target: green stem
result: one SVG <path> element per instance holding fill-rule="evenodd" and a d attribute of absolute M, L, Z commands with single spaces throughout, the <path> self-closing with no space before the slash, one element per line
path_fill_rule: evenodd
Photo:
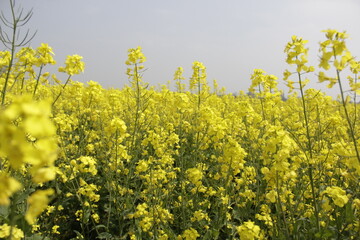
<path fill-rule="evenodd" d="M 13 29 L 11 45 L 11 56 L 7 71 L 5 79 L 5 81 L 2 92 L 2 96 L 1 105 L 4 105 L 5 103 L 5 99 L 8 82 L 13 63 L 14 56 L 16 47 L 15 43 L 16 41 L 16 33 L 18 20 L 16 18 L 14 10 L 14 5 L 13 1 L 10 1 L 11 11 L 13 22 Z"/>
<path fill-rule="evenodd" d="M 36 80 L 36 84 L 34 89 L 33 96 L 34 97 L 36 93 L 37 88 L 39 83 L 42 70 L 44 66 L 44 65 L 43 63 L 40 67 L 38 75 Z"/>
<path fill-rule="evenodd" d="M 355 132 L 352 124 L 350 118 L 346 105 L 346 103 L 343 90 L 342 85 L 340 78 L 340 70 L 336 70 L 337 74 L 338 83 L 339 83 L 340 92 L 341 96 L 342 104 L 345 114 L 348 125 L 349 126 L 350 134 L 351 137 L 353 142 L 356 154 L 356 156 L 360 164 L 360 156 L 355 135 Z"/>
<path fill-rule="evenodd" d="M 132 140 L 131 145 L 132 143 L 131 149 L 133 149 L 135 148 L 136 138 L 137 132 L 138 134 L 139 116 L 140 111 L 141 97 L 140 80 L 138 74 L 138 68 L 137 64 L 135 64 L 134 69 L 134 78 L 135 84 L 136 90 L 135 88 L 136 94 L 136 107 L 135 116 L 134 127 L 132 135 Z"/>
<path fill-rule="evenodd" d="M 200 69 L 198 69 L 198 77 L 199 75 L 198 80 L 198 110 L 200 110 L 201 100 L 201 84 L 200 80 L 201 82 L 200 73 Z"/>
<path fill-rule="evenodd" d="M 262 110 L 262 114 L 263 120 L 266 120 L 266 116 L 264 106 L 264 101 L 262 100 L 264 100 L 262 96 L 261 95 L 262 91 L 261 90 L 260 84 L 259 87 L 259 94 L 261 105 Z"/>
<path fill-rule="evenodd" d="M 307 141 L 308 139 L 308 144 L 309 158 L 313 160 L 313 158 L 312 151 L 313 153 L 309 125 L 309 121 L 307 113 L 306 108 L 305 98 L 303 88 L 300 72 L 297 72 L 299 81 L 301 95 L 302 105 L 305 122 Z M 314 164 L 310 163 L 308 168 L 308 172 L 310 180 L 311 189 L 313 201 L 314 213 L 315 214 L 317 230 L 320 231 L 320 226 L 319 215 L 316 197 L 315 190 L 314 180 L 313 175 L 313 165 Z"/>
<path fill-rule="evenodd" d="M 286 218 L 285 213 L 282 208 L 282 204 L 280 195 L 280 191 L 279 180 L 278 171 L 276 171 L 276 190 L 277 196 L 278 212 L 279 210 L 278 215 L 279 219 L 283 218 L 282 219 L 284 223 L 284 224 L 286 239 L 289 239 L 290 234 L 289 231 L 287 222 Z"/>
<path fill-rule="evenodd" d="M 72 75 L 69 75 L 68 78 L 62 88 L 52 104 L 53 107 L 57 101 L 63 92 L 63 91 L 70 80 L 70 79 Z"/>
<path fill-rule="evenodd" d="M 357 94 L 355 90 L 354 92 L 354 96 L 353 100 L 354 104 L 354 118 L 353 125 L 355 129 L 355 127 L 357 116 L 357 104 L 356 102 L 357 98 Z M 355 85 L 356 83 L 357 85 L 357 77 L 358 77 L 356 73 L 354 76 Z"/>

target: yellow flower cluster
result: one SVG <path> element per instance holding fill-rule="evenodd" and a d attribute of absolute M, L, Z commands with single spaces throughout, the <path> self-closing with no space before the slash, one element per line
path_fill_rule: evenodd
<path fill-rule="evenodd" d="M 49 117 L 51 113 L 50 105 L 46 101 L 39 103 L 33 102 L 29 96 L 24 96 L 15 100 L 12 104 L 2 111 L 0 118 L 0 133 L 3 137 L 0 141 L 0 156 L 7 158 L 4 163 L 16 170 L 20 170 L 27 164 L 31 165 L 29 171 L 33 177 L 33 181 L 37 183 L 42 183 L 54 179 L 55 175 L 54 162 L 57 156 L 57 146 L 55 137 L 55 128 Z"/>
<path fill-rule="evenodd" d="M 29 208 L 28 209 L 25 215 L 25 218 L 29 224 L 33 224 L 36 222 L 36 218 L 46 209 L 50 200 L 49 201 L 49 196 L 53 195 L 55 190 L 51 189 L 46 189 L 48 190 L 38 190 L 31 195 L 28 199 Z"/>
<path fill-rule="evenodd" d="M 53 59 L 52 55 L 54 55 L 54 54 L 51 47 L 47 44 L 42 43 L 36 50 L 36 52 L 33 61 L 35 66 L 40 67 L 41 65 L 52 64 L 52 65 L 56 63 L 57 62 Z M 27 57 L 23 59 L 30 60 L 31 63 L 31 57 Z"/>
<path fill-rule="evenodd" d="M 185 80 L 185 76 L 184 78 L 183 75 L 184 69 L 182 67 L 178 67 L 174 74 L 174 79 L 176 82 L 177 91 L 179 92 L 183 92 L 185 89 L 185 84 L 183 84 L 182 85 L 181 80 Z"/>
<path fill-rule="evenodd" d="M 10 198 L 17 192 L 28 186 L 26 182 L 20 182 L 20 174 L 31 178 L 34 184 L 42 184 L 55 179 L 56 172 L 55 163 L 58 149 L 56 135 L 56 130 L 50 118 L 51 114 L 51 110 L 49 102 L 44 101 L 40 102 L 34 102 L 29 95 L 24 95 L 16 98 L 10 105 L 0 110 L 0 135 L 2 136 L 0 142 L 0 184 L 1 188 L 0 199 L 0 205 L 10 205 Z M 26 221 L 30 224 L 35 223 L 37 216 L 46 208 L 48 201 L 48 197 L 54 193 L 52 189 L 46 190 L 37 190 L 28 197 L 27 201 L 29 206 L 25 214 Z"/>
<path fill-rule="evenodd" d="M 24 238 L 24 234 L 23 231 L 15 226 L 10 226 L 7 224 L 2 224 L 4 225 L 0 225 L 0 238 L 7 239 L 5 238 L 11 237 L 8 239 L 15 240 L 20 240 Z"/>
<path fill-rule="evenodd" d="M 262 87 L 262 91 L 265 92 L 272 92 L 273 90 L 277 90 L 277 77 L 273 75 L 268 75 L 264 74 L 267 73 L 261 69 L 254 69 L 254 72 L 251 77 L 252 82 L 250 87 L 249 88 L 249 92 L 254 93 L 255 93 L 255 88 L 258 87 Z"/>
<path fill-rule="evenodd" d="M 145 56 L 142 52 L 141 50 L 142 50 L 140 46 L 136 47 L 138 48 L 130 49 L 128 51 L 128 60 L 126 61 L 126 65 L 131 65 L 135 64 L 144 63 L 146 61 L 146 57 Z"/>
<path fill-rule="evenodd" d="M 322 194 L 326 194 L 331 197 L 331 198 L 334 202 L 334 204 L 340 207 L 344 207 L 344 206 L 349 200 L 348 196 L 347 196 L 345 191 L 339 187 L 335 186 L 331 186 L 333 187 L 327 187 L 325 191 L 322 192 Z"/>
<path fill-rule="evenodd" d="M 196 168 L 190 168 L 187 170 L 186 171 L 189 181 L 198 187 L 202 185 L 202 183 L 201 181 L 203 177 L 202 171 L 200 169 Z"/>
<path fill-rule="evenodd" d="M 189 228 L 184 231 L 182 235 L 177 238 L 179 240 L 183 239 L 186 240 L 195 240 L 199 237 L 200 237 L 199 233 L 194 229 L 193 228 Z"/>
<path fill-rule="evenodd" d="M 78 55 L 67 56 L 65 63 L 65 67 L 61 67 L 59 68 L 59 72 L 63 72 L 68 74 L 69 75 L 75 75 L 80 73 L 84 71 L 85 65 L 83 61 L 81 61 L 83 57 Z"/>
<path fill-rule="evenodd" d="M 202 62 L 196 61 L 192 64 L 193 74 L 190 80 L 190 89 L 193 90 L 197 88 L 200 89 L 202 85 L 206 85 L 206 76 L 207 76 L 206 72 L 206 68 Z"/>
<path fill-rule="evenodd" d="M 313 72 L 316 70 L 313 66 L 307 66 L 308 60 L 308 48 L 305 47 L 305 45 L 308 41 L 296 36 L 292 36 L 292 38 L 291 42 L 288 42 L 287 46 L 286 46 L 284 51 L 287 55 L 287 57 L 286 62 L 290 65 L 296 65 L 296 72 L 299 78 L 302 74 L 306 73 Z M 295 88 L 293 84 L 294 84 L 294 81 L 290 80 L 289 77 L 293 74 L 289 70 L 285 70 L 283 74 L 284 76 L 283 80 L 284 79 L 287 83 L 287 88 L 288 86 L 290 93 Z M 304 88 L 309 81 L 308 79 L 302 81 L 301 78 L 300 78 L 298 83 L 300 87 L 301 91 Z"/>
<path fill-rule="evenodd" d="M 173 220 L 173 216 L 168 210 L 163 208 L 160 206 L 154 206 L 150 208 L 149 207 L 146 203 L 142 203 L 144 204 L 139 204 L 136 208 L 136 212 L 133 214 L 131 214 L 127 217 L 132 218 L 139 218 L 141 219 L 139 223 L 140 226 L 143 232 L 149 232 L 152 227 L 154 227 L 154 225 L 163 224 Z"/>
<path fill-rule="evenodd" d="M 345 32 L 339 32 L 336 30 L 330 29 L 325 31 L 327 40 L 320 43 L 321 59 L 319 67 L 329 71 L 331 62 L 338 72 L 344 70 L 347 66 L 351 65 L 355 68 L 354 58 L 350 52 L 347 48 L 345 40 L 349 37 Z M 337 83 L 339 79 L 339 74 L 335 77 L 328 77 L 322 70 L 319 74 L 319 82 L 329 81 L 330 82 L 328 86 L 330 88 Z"/>
<path fill-rule="evenodd" d="M 91 173 L 94 177 L 97 173 L 96 163 L 96 159 L 93 158 L 88 156 L 81 156 L 77 161 L 73 160 L 69 163 L 73 166 L 73 169 L 72 169 L 74 176 L 77 172 L 86 173 Z"/>
<path fill-rule="evenodd" d="M 0 187 L 2 190 L 0 193 L 0 205 L 9 205 L 10 203 L 10 199 L 9 199 L 13 194 L 21 189 L 22 185 L 15 179 L 5 173 L 1 172 L 0 175 Z"/>
<path fill-rule="evenodd" d="M 254 224 L 254 222 L 250 221 L 246 221 L 248 222 L 244 222 L 241 226 L 237 227 L 237 230 L 240 236 L 240 239 L 243 240 L 247 240 L 264 239 L 259 236 L 261 236 L 260 231 L 260 227 Z"/>

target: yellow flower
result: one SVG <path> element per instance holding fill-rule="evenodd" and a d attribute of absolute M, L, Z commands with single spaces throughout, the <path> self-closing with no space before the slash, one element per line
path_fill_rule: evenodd
<path fill-rule="evenodd" d="M 275 190 L 271 190 L 270 192 L 266 194 L 266 198 L 272 203 L 275 203 L 276 201 L 277 194 Z"/>
<path fill-rule="evenodd" d="M 250 221 L 246 221 L 248 222 L 245 222 L 240 226 L 236 228 L 240 237 L 241 240 L 252 240 L 259 239 L 260 237 L 260 227 L 254 224 L 254 222 Z"/>
<path fill-rule="evenodd" d="M 146 58 L 142 52 L 140 47 L 139 45 L 136 49 L 132 49 L 134 48 L 128 50 L 128 58 L 125 63 L 127 64 L 125 65 L 133 65 L 133 68 L 127 68 L 126 74 L 127 74 L 131 82 L 132 88 L 137 90 L 138 92 L 141 88 L 145 88 L 149 85 L 143 82 L 142 81 L 142 72 L 145 66 L 141 64 L 146 61 Z"/>
<path fill-rule="evenodd" d="M 206 68 L 202 62 L 196 61 L 193 63 L 192 70 L 193 68 L 193 74 L 190 80 L 190 89 L 193 90 L 197 87 L 200 87 L 202 83 L 203 84 L 206 84 Z"/>
<path fill-rule="evenodd" d="M 148 168 L 149 165 L 148 164 L 146 160 L 140 160 L 137 164 L 136 169 L 136 173 L 138 174 L 142 172 L 146 172 Z"/>
<path fill-rule="evenodd" d="M 148 232 L 153 225 L 154 221 L 154 218 L 152 217 L 146 216 L 140 221 L 139 225 L 140 223 L 141 228 L 144 232 Z"/>
<path fill-rule="evenodd" d="M 147 215 L 148 213 L 147 208 L 148 210 L 148 205 L 145 203 L 141 203 L 143 204 L 140 204 L 136 207 L 137 211 L 131 216 L 137 218 L 138 218 L 142 216 Z"/>
<path fill-rule="evenodd" d="M 358 74 L 360 71 L 360 61 L 351 61 L 350 65 L 350 69 L 353 74 Z"/>
<path fill-rule="evenodd" d="M 52 228 L 52 233 L 55 234 L 60 234 L 60 232 L 58 230 L 60 226 L 58 225 L 54 225 Z"/>
<path fill-rule="evenodd" d="M 192 222 L 199 221 L 203 220 L 204 219 L 208 221 L 211 219 L 209 218 L 207 213 L 205 213 L 201 210 L 197 210 L 199 211 L 195 211 L 192 218 L 191 219 Z"/>
<path fill-rule="evenodd" d="M 47 44 L 41 43 L 41 44 L 36 50 L 36 55 L 35 53 L 36 61 L 34 62 L 36 66 L 40 67 L 41 65 L 52 64 L 52 65 L 56 64 L 56 62 L 53 58 L 52 55 L 54 55 L 54 54 L 51 47 Z"/>
<path fill-rule="evenodd" d="M 83 216 L 83 211 L 82 210 L 77 210 L 75 213 L 76 218 L 77 216 L 76 220 L 78 221 L 82 221 L 81 220 Z"/>
<path fill-rule="evenodd" d="M 8 51 L 0 51 L 0 70 L 3 66 L 6 67 L 8 66 L 11 59 L 11 53 Z"/>
<path fill-rule="evenodd" d="M 16 98 L 5 110 L 1 111 L 0 118 L 0 136 L 0 156 L 7 157 L 11 167 L 17 171 L 26 164 L 30 164 L 29 171 L 33 177 L 34 182 L 39 183 L 54 179 L 56 170 L 52 167 L 57 156 L 57 145 L 55 137 L 56 130 L 50 118 L 51 112 L 51 108 L 49 102 L 44 101 L 38 102 L 33 101 L 31 96 L 26 95 Z"/>
<path fill-rule="evenodd" d="M 256 69 L 252 70 L 254 71 L 251 77 L 252 83 L 250 87 L 249 88 L 249 92 L 254 93 L 255 93 L 255 88 L 260 87 L 260 86 L 264 89 L 261 89 L 265 92 L 271 92 L 272 90 L 276 90 L 277 86 L 277 77 L 273 75 L 268 75 L 264 70 L 260 69 Z"/>
<path fill-rule="evenodd" d="M 83 57 L 82 57 L 78 55 L 73 55 L 71 56 L 67 56 L 65 63 L 65 67 L 60 67 L 58 71 L 60 72 L 64 72 L 71 76 L 83 72 L 85 67 L 85 63 L 82 61 L 81 61 Z"/>
<path fill-rule="evenodd" d="M 288 78 L 293 74 L 291 72 L 286 69 L 283 73 L 283 77 L 284 75 L 283 80 L 288 80 Z"/>
<path fill-rule="evenodd" d="M 360 199 L 356 198 L 353 200 L 352 207 L 352 208 L 357 210 L 358 212 L 360 209 Z"/>
<path fill-rule="evenodd" d="M 41 225 L 35 224 L 34 224 L 30 227 L 32 228 L 31 231 L 33 233 L 37 232 L 38 230 L 39 232 L 40 226 Z"/>
<path fill-rule="evenodd" d="M 264 221 L 265 224 L 271 227 L 273 226 L 273 220 L 270 215 L 271 210 L 269 208 L 267 205 L 262 205 L 261 208 L 261 214 L 257 214 L 255 215 L 256 219 L 263 221 Z"/>
<path fill-rule="evenodd" d="M 54 167 L 42 167 L 44 168 L 40 168 L 35 171 L 33 171 L 33 181 L 36 183 L 43 183 L 49 181 L 54 180 L 56 176 L 56 168 Z"/>
<path fill-rule="evenodd" d="M 299 74 L 305 73 L 312 72 L 315 70 L 313 66 L 307 66 L 308 60 L 308 48 L 305 47 L 305 44 L 309 41 L 303 39 L 296 36 L 292 36 L 292 41 L 288 42 L 285 48 L 284 52 L 287 53 L 287 57 L 286 62 L 290 65 L 296 65 L 296 72 Z M 283 78 L 287 83 L 288 88 L 289 86 L 289 92 L 292 92 L 294 88 L 294 84 L 295 82 L 290 80 L 289 78 L 292 73 L 287 70 L 285 70 L 284 74 L 283 72 L 284 78 Z M 307 84 L 299 79 L 298 83 L 301 84 L 301 88 L 305 86 Z"/>
<path fill-rule="evenodd" d="M 48 189 L 46 190 L 38 190 L 31 195 L 28 199 L 29 208 L 28 209 L 25 215 L 25 217 L 26 221 L 30 224 L 34 224 L 36 222 L 36 218 L 46 209 L 49 202 L 49 196 L 54 194 L 54 190 L 52 189 Z"/>
<path fill-rule="evenodd" d="M 23 231 L 15 226 L 12 227 L 7 224 L 4 224 L 0 226 L 0 238 L 4 239 L 8 237 L 12 240 L 19 240 L 24 238 L 24 234 Z M 12 232 L 12 236 L 10 238 L 10 233 Z"/>
<path fill-rule="evenodd" d="M 353 58 L 351 54 L 347 49 L 345 40 L 349 36 L 344 32 L 339 32 L 336 30 L 330 29 L 325 31 L 327 40 L 320 43 L 320 48 L 321 54 L 320 59 L 321 59 L 319 67 L 323 68 L 327 71 L 330 67 L 329 63 L 333 62 L 333 65 L 338 71 L 342 71 L 342 70 L 353 62 Z M 335 58 L 332 62 L 330 58 Z"/>
<path fill-rule="evenodd" d="M 346 191 L 341 188 L 336 186 L 331 186 L 333 187 L 327 187 L 325 191 L 321 194 L 327 194 L 333 200 L 334 204 L 340 207 L 344 207 L 344 206 L 348 201 L 349 199 L 347 195 L 346 196 Z"/>
<path fill-rule="evenodd" d="M 87 173 L 91 173 L 94 177 L 97 173 L 97 169 L 96 167 L 97 161 L 93 157 L 85 156 L 80 156 L 82 157 L 78 158 L 78 162 L 81 162 L 75 166 L 76 170 L 78 169 L 80 172 Z"/>
<path fill-rule="evenodd" d="M 197 186 L 203 185 L 201 181 L 203 177 L 203 175 L 202 171 L 197 168 L 191 168 L 186 171 L 186 173 L 188 178 L 191 182 L 192 183 Z"/>
<path fill-rule="evenodd" d="M 97 224 L 98 222 L 99 224 L 100 219 L 99 215 L 96 213 L 92 214 L 91 216 Z"/>
<path fill-rule="evenodd" d="M 52 213 L 54 212 L 55 208 L 55 206 L 47 206 L 46 211 L 47 209 L 46 215 L 48 215 L 48 216 Z"/>
<path fill-rule="evenodd" d="M 182 67 L 178 67 L 174 74 L 174 80 L 183 80 L 185 79 L 182 74 L 183 74 L 184 70 Z"/>
<path fill-rule="evenodd" d="M 136 47 L 138 48 L 132 48 L 128 50 L 128 58 L 126 62 L 126 65 L 131 65 L 145 62 L 146 61 L 146 57 L 145 56 L 142 52 L 142 50 L 140 46 Z"/>
<path fill-rule="evenodd" d="M 91 202 L 98 202 L 100 199 L 100 195 L 95 193 L 95 192 L 99 190 L 100 187 L 94 184 L 90 184 L 86 183 L 81 177 L 80 182 L 80 186 L 82 186 L 78 189 L 77 193 L 84 196 L 87 196 Z"/>
<path fill-rule="evenodd" d="M 300 64 L 300 66 L 306 63 L 307 61 L 306 57 L 307 55 L 308 50 L 309 49 L 305 48 L 305 44 L 309 41 L 303 39 L 296 36 L 292 36 L 292 38 L 291 42 L 288 42 L 285 48 L 284 52 L 287 53 L 287 57 L 286 62 L 289 64 L 295 64 L 299 66 Z"/>
<path fill-rule="evenodd" d="M 187 229 L 183 232 L 182 237 L 183 239 L 188 240 L 195 240 L 199 237 L 200 237 L 199 233 L 193 228 L 188 228 L 190 229 Z"/>
<path fill-rule="evenodd" d="M 0 190 L 1 188 L 0 195 L 0 205 L 8 205 L 11 203 L 10 202 L 9 198 L 16 192 L 21 189 L 22 185 L 18 181 L 11 177 L 6 175 L 5 173 L 0 173 Z"/>
<path fill-rule="evenodd" d="M 183 76 L 184 69 L 182 67 L 178 67 L 174 74 L 174 80 L 176 80 L 176 84 L 178 92 L 183 92 L 183 91 L 185 88 L 185 84 L 181 84 L 181 80 L 184 80 L 185 78 Z"/>
<path fill-rule="evenodd" d="M 338 80 L 337 78 L 329 77 L 326 75 L 325 74 L 325 73 L 320 71 L 318 77 L 320 83 L 326 81 L 330 82 L 329 83 L 327 87 L 330 88 L 331 88 L 336 84 Z"/>

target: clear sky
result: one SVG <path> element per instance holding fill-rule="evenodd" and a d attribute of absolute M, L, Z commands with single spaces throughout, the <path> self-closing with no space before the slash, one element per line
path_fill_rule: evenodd
<path fill-rule="evenodd" d="M 250 76 L 254 68 L 260 68 L 278 77 L 281 87 L 286 90 L 282 78 L 282 73 L 287 67 L 283 50 L 293 34 L 308 40 L 310 63 L 317 64 L 318 56 L 318 43 L 326 38 L 321 30 L 329 29 L 346 30 L 349 35 L 348 46 L 353 55 L 360 57 L 360 0 L 185 0 L 40 0 L 17 0 L 17 5 L 21 5 L 26 10 L 33 8 L 34 15 L 26 27 L 38 31 L 31 44 L 35 49 L 42 42 L 50 44 L 55 53 L 55 58 L 60 65 L 64 62 L 66 55 L 78 54 L 84 57 L 86 68 L 84 74 L 72 78 L 84 83 L 92 79 L 105 87 L 119 88 L 128 83 L 126 68 L 127 49 L 141 46 L 147 59 L 145 65 L 148 69 L 142 79 L 155 87 L 173 79 L 174 72 L 179 65 L 185 69 L 184 76 L 188 79 L 192 73 L 191 67 L 193 61 L 202 61 L 207 68 L 208 81 L 217 80 L 220 86 L 226 87 L 227 92 L 246 91 L 250 84 Z M 0 9 L 8 14 L 8 0 L 0 0 Z M 314 83 L 318 80 L 313 73 L 308 75 L 314 87 L 320 87 Z M 320 88 L 326 89 L 323 83 Z"/>

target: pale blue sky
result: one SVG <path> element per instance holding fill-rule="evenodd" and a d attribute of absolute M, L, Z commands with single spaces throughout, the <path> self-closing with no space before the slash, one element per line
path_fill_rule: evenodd
<path fill-rule="evenodd" d="M 226 87 L 227 92 L 246 91 L 250 84 L 250 76 L 254 68 L 261 68 L 270 74 L 278 76 L 281 86 L 285 89 L 282 78 L 282 73 L 286 67 L 284 48 L 293 35 L 301 36 L 309 41 L 311 63 L 317 64 L 318 54 L 318 43 L 326 38 L 321 30 L 332 28 L 342 31 L 346 30 L 350 35 L 348 46 L 352 53 L 360 58 L 360 0 L 200 0 L 70 0 L 17 0 L 17 4 L 27 9 L 33 8 L 34 15 L 27 27 L 38 32 L 31 45 L 34 49 L 42 42 L 50 44 L 56 54 L 55 58 L 59 64 L 63 63 L 66 55 L 78 54 L 84 57 L 86 68 L 84 74 L 73 78 L 82 82 L 94 80 L 106 87 L 121 87 L 128 82 L 125 61 L 127 57 L 127 49 L 141 46 L 147 59 L 144 80 L 152 85 L 164 84 L 173 78 L 173 73 L 179 65 L 185 69 L 184 76 L 188 78 L 192 75 L 191 66 L 193 61 L 202 61 L 207 68 L 208 82 L 217 79 L 220 86 Z M 0 7 L 6 14 L 9 0 L 0 0 Z M 308 75 L 312 82 L 317 82 L 316 75 Z M 322 84 L 324 90 L 326 84 Z"/>

